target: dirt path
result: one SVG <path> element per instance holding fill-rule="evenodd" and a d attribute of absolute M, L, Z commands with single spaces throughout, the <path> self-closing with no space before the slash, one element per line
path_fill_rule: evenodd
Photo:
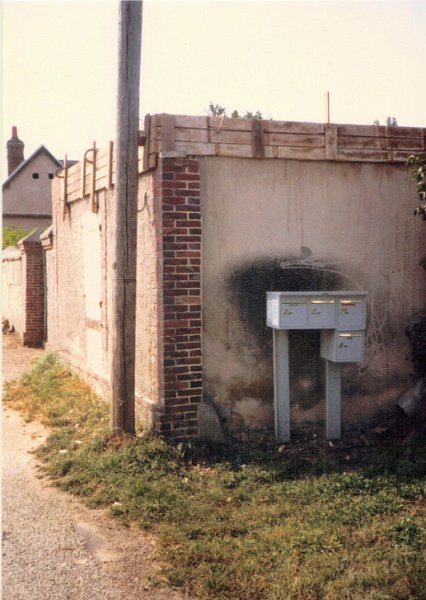
<path fill-rule="evenodd" d="M 42 441 L 49 432 L 38 423 L 25 423 L 18 413 L 8 409 L 3 411 L 3 533 L 2 600 L 34 600 L 40 598 L 51 600 L 158 600 L 182 600 L 187 597 L 167 589 L 149 590 L 149 578 L 154 572 L 152 557 L 154 541 L 139 529 L 122 527 L 103 511 L 88 509 L 76 499 L 50 486 L 49 481 L 40 477 L 35 458 L 31 453 Z M 41 355 L 42 351 L 21 347 L 14 336 L 3 336 L 3 366 L 4 380 L 16 378 L 28 370 L 32 361 Z"/>

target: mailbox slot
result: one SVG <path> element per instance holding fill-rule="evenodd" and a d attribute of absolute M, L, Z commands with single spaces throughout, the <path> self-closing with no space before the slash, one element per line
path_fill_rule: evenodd
<path fill-rule="evenodd" d="M 316 329 L 336 329 L 336 303 L 335 299 L 325 298 L 319 298 L 317 299 L 311 299 L 309 307 L 309 328 Z"/>
<path fill-rule="evenodd" d="M 340 331 L 353 331 L 365 329 L 365 300 L 362 298 L 341 298 L 338 302 L 337 327 Z"/>
<path fill-rule="evenodd" d="M 306 298 L 290 299 L 282 296 L 280 304 L 280 328 L 285 329 L 306 329 L 308 325 L 308 302 Z"/>
<path fill-rule="evenodd" d="M 364 333 L 359 331 L 357 332 L 352 331 L 348 332 L 334 331 L 321 331 L 321 337 L 320 356 L 333 362 L 361 362 L 364 357 Z"/>

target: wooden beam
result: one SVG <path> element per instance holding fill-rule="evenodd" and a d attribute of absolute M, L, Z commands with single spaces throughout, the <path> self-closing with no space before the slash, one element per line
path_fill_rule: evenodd
<path fill-rule="evenodd" d="M 264 122 L 259 119 L 252 119 L 252 138 L 253 158 L 264 158 L 265 154 L 264 139 Z"/>
<path fill-rule="evenodd" d="M 136 299 L 136 247 L 138 175 L 139 102 L 141 45 L 142 29 L 142 1 L 122 0 L 119 5 L 118 97 L 117 104 L 116 169 L 115 194 L 112 213 L 112 286 L 111 339 L 112 361 L 111 380 L 112 386 L 111 425 L 114 435 L 123 432 L 133 433 L 135 429 L 135 325 Z"/>
<path fill-rule="evenodd" d="M 163 114 L 161 115 L 162 131 L 162 148 L 164 152 L 172 152 L 176 151 L 175 138 L 175 119 L 173 115 Z"/>

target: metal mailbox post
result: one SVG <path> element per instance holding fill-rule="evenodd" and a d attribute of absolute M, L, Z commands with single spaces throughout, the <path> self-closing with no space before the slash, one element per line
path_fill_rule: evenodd
<path fill-rule="evenodd" d="M 274 394 L 275 433 L 277 442 L 288 442 L 290 438 L 290 405 L 289 352 L 288 331 L 296 329 L 321 329 L 320 356 L 325 359 L 326 371 L 326 439 L 341 439 L 341 382 L 340 367 L 341 363 L 362 361 L 364 356 L 364 332 L 366 324 L 366 292 L 342 291 L 320 292 L 267 292 L 267 325 L 273 328 Z"/>

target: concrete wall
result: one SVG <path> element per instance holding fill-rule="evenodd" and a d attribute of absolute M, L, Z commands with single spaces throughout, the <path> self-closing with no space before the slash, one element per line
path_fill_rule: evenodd
<path fill-rule="evenodd" d="M 266 327 L 265 293 L 269 290 L 364 290 L 368 292 L 368 313 L 365 360 L 360 365 L 348 365 L 343 370 L 343 418 L 347 421 L 363 421 L 392 401 L 408 383 L 411 366 L 407 358 L 410 352 L 404 331 L 408 318 L 425 306 L 426 278 L 418 263 L 425 246 L 425 225 L 412 216 L 413 190 L 406 168 L 402 165 L 342 163 L 312 161 L 203 158 L 201 162 L 203 237 L 203 353 L 205 401 L 225 408 L 225 415 L 234 431 L 272 427 L 272 331 Z M 319 332 L 290 332 L 292 418 L 298 420 L 323 418 L 323 363 L 319 356 Z"/>

